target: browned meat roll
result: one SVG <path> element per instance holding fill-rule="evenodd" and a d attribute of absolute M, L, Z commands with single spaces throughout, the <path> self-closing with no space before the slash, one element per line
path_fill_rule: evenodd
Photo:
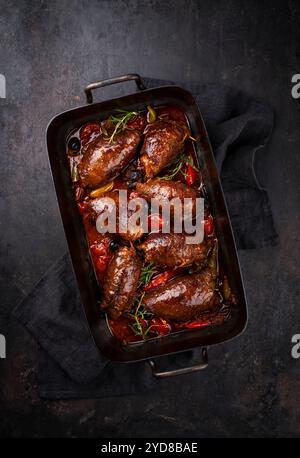
<path fill-rule="evenodd" d="M 190 198 L 195 199 L 197 196 L 197 191 L 193 188 L 188 186 L 183 183 L 178 181 L 164 180 L 157 178 L 151 179 L 144 183 L 137 183 L 136 189 L 139 194 L 143 197 L 147 199 L 155 198 L 157 200 L 162 203 L 169 201 L 174 198 L 178 198 L 182 200 L 185 198 Z"/>
<path fill-rule="evenodd" d="M 169 281 L 166 285 L 162 285 L 151 291 L 145 294 L 143 301 L 144 307 L 158 317 L 179 322 L 183 322 L 196 319 L 204 312 L 212 311 L 216 308 L 215 291 L 215 278 L 210 269 L 205 269 L 199 273 L 196 273 L 179 277 Z"/>
<path fill-rule="evenodd" d="M 120 247 L 110 262 L 105 273 L 103 292 L 103 299 L 101 304 L 101 308 L 106 310 L 110 318 L 116 319 L 126 310 L 130 308 L 134 299 L 139 280 L 141 267 L 141 261 L 134 248 L 132 247 Z"/>
<path fill-rule="evenodd" d="M 165 207 L 165 211 L 167 209 L 166 205 L 171 204 L 170 205 L 170 216 L 177 214 L 181 220 L 183 216 L 183 219 L 195 217 L 197 212 L 196 200 L 197 196 L 197 191 L 181 182 L 177 181 L 170 181 L 156 178 L 148 180 L 146 183 L 137 183 L 136 189 L 139 195 L 149 201 L 154 198 L 158 206 Z M 185 205 L 183 209 L 181 204 L 178 208 L 176 203 L 175 205 L 170 203 L 171 200 L 177 198 Z M 184 198 L 189 198 L 192 200 L 188 203 L 184 202 Z M 151 205 L 151 212 L 153 209 Z"/>
<path fill-rule="evenodd" d="M 134 157 L 141 139 L 140 133 L 136 130 L 126 130 L 116 135 L 111 143 L 101 135 L 96 138 L 89 143 L 83 152 L 83 157 L 78 167 L 80 177 L 83 185 L 91 188 L 103 185 L 113 179 L 121 173 L 128 164 Z"/>
<path fill-rule="evenodd" d="M 175 159 L 178 153 L 182 152 L 184 141 L 188 134 L 188 130 L 185 125 L 175 121 L 169 120 L 159 120 L 148 126 L 146 131 L 143 144 L 141 151 L 141 161 L 145 170 L 145 175 L 147 178 L 151 178 L 155 176 Z"/>
<path fill-rule="evenodd" d="M 164 234 L 160 233 L 158 234 L 154 233 L 149 235 L 145 241 L 137 247 L 143 251 L 145 256 L 145 260 L 150 263 L 151 262 L 159 266 L 180 267 L 188 266 L 194 263 L 200 265 L 204 265 L 207 261 L 208 255 L 213 243 L 212 239 L 205 240 L 199 244 L 186 244 L 186 236 L 183 234 Z"/>

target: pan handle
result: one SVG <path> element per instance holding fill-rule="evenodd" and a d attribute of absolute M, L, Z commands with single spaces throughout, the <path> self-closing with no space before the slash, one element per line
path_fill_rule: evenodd
<path fill-rule="evenodd" d="M 124 75 L 117 77 L 107 79 L 97 82 L 92 83 L 87 86 L 84 91 L 85 91 L 87 102 L 89 104 L 93 103 L 93 99 L 92 90 L 106 86 L 118 83 L 122 83 L 122 82 L 134 80 L 136 83 L 138 89 L 141 90 L 145 90 L 146 88 L 141 78 L 138 74 L 126 74 L 128 75 Z"/>
<path fill-rule="evenodd" d="M 206 348 L 202 348 L 202 362 L 196 365 L 189 367 L 167 371 L 163 371 L 161 372 L 157 371 L 156 365 L 154 360 L 150 360 L 148 361 L 150 366 L 152 370 L 153 375 L 158 378 L 163 378 L 180 375 L 194 372 L 199 371 L 205 369 L 208 365 L 208 355 L 207 350 Z"/>

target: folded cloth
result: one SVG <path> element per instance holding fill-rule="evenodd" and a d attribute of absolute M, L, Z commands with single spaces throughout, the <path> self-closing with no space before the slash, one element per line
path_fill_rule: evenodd
<path fill-rule="evenodd" d="M 29 295 L 14 309 L 13 314 L 32 334 L 37 340 L 40 346 L 39 359 L 39 395 L 44 399 L 91 398 L 139 393 L 155 387 L 164 382 L 153 377 L 149 365 L 144 362 L 125 364 L 113 363 L 107 360 L 99 353 L 92 340 L 82 308 L 69 256 L 65 254 L 45 275 Z M 267 194 L 258 183 L 255 172 L 255 156 L 267 142 L 271 134 L 273 123 L 273 114 L 270 107 L 237 90 L 213 85 L 195 86 L 189 88 L 194 93 L 206 123 L 224 189 L 238 248 L 254 248 L 277 244 L 277 239 Z M 200 350 L 195 350 L 158 359 L 161 365 L 172 369 L 202 360 Z M 145 78 L 147 87 L 163 85 L 169 82 Z"/>

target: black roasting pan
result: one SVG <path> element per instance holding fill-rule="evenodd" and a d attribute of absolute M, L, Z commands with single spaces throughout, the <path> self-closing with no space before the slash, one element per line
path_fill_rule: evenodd
<path fill-rule="evenodd" d="M 93 339 L 100 352 L 109 359 L 118 362 L 130 362 L 142 360 L 148 360 L 156 376 L 167 376 L 199 370 L 207 366 L 207 346 L 224 342 L 240 334 L 246 326 L 247 312 L 244 290 L 233 234 L 213 154 L 204 123 L 196 102 L 191 93 L 177 86 L 166 86 L 146 89 L 140 77 L 135 73 L 90 84 L 85 90 L 88 104 L 59 114 L 52 119 L 47 129 L 47 144 L 50 163 L 61 215 L 82 303 Z M 82 222 L 74 198 L 65 145 L 66 138 L 71 130 L 78 128 L 83 124 L 107 118 L 116 109 L 141 110 L 150 104 L 155 106 L 164 105 L 177 105 L 184 111 L 188 119 L 193 137 L 199 138 L 195 146 L 215 222 L 216 232 L 219 242 L 219 248 L 223 266 L 228 276 L 230 286 L 237 300 L 237 304 L 230 318 L 221 325 L 196 330 L 180 332 L 138 343 L 124 345 L 112 335 L 107 325 L 105 316 L 99 309 L 100 292 L 93 268 Z M 196 366 L 165 372 L 158 372 L 153 358 L 168 354 L 173 354 L 191 349 L 202 346 L 202 361 Z M 97 88 L 134 79 L 138 89 L 136 93 L 93 104 L 92 91 Z"/>

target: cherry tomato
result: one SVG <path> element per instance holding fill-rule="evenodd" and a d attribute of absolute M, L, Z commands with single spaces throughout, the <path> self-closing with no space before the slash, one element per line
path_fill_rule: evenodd
<path fill-rule="evenodd" d="M 104 243 L 98 243 L 90 246 L 90 249 L 93 255 L 98 256 L 107 256 L 107 248 Z"/>
<path fill-rule="evenodd" d="M 103 237 L 103 235 L 99 234 L 99 233 L 95 227 L 93 228 L 95 229 L 93 232 L 94 240 L 90 239 L 90 246 L 93 245 L 103 245 L 108 251 L 108 249 L 111 239 L 110 237 Z"/>
<path fill-rule="evenodd" d="M 94 134 L 98 134 L 100 131 L 100 124 L 98 123 L 90 123 L 85 125 L 80 129 L 79 134 L 80 138 L 83 143 L 87 143 L 91 138 Z"/>
<path fill-rule="evenodd" d="M 137 116 L 127 122 L 127 127 L 131 129 L 135 129 L 141 132 L 143 132 L 147 123 L 146 118 L 140 115 L 137 115 Z"/>
<path fill-rule="evenodd" d="M 96 241 L 90 245 L 90 250 L 92 254 L 96 259 L 94 259 L 95 265 L 96 270 L 101 273 L 103 273 L 106 269 L 110 259 L 111 259 L 111 254 L 109 250 L 109 246 L 110 240 L 109 238 L 105 238 L 98 242 Z"/>
<path fill-rule="evenodd" d="M 108 256 L 100 256 L 97 260 L 95 266 L 97 271 L 101 273 L 103 273 L 106 269 L 108 264 L 109 258 Z"/>
<path fill-rule="evenodd" d="M 150 226 L 150 230 L 152 230 L 152 225 L 154 230 L 157 226 L 159 230 L 163 228 L 164 222 L 162 216 L 158 214 L 150 214 L 148 217 L 148 225 Z"/>
<path fill-rule="evenodd" d="M 214 230 L 214 221 L 212 216 L 210 214 L 204 221 L 204 231 L 207 236 L 212 235 L 212 234 Z"/>
<path fill-rule="evenodd" d="M 170 333 L 171 329 L 171 327 L 167 321 L 163 319 L 159 318 L 154 318 L 150 320 L 149 325 L 151 328 L 149 332 L 154 333 L 158 335 L 166 335 Z"/>
<path fill-rule="evenodd" d="M 196 180 L 197 176 L 197 172 L 196 171 L 192 166 L 192 165 L 188 163 L 187 166 L 186 177 L 185 175 L 186 184 L 190 186 L 194 184 Z"/>
<path fill-rule="evenodd" d="M 159 109 L 159 116 L 163 116 L 165 115 L 170 119 L 184 123 L 186 125 L 187 125 L 186 121 L 186 117 L 183 111 L 179 108 L 175 106 L 169 106 L 166 108 Z"/>
<path fill-rule="evenodd" d="M 197 329 L 208 326 L 212 323 L 211 322 L 210 320 L 197 320 L 190 322 L 184 325 L 185 328 L 188 329 Z"/>
<path fill-rule="evenodd" d="M 171 269 L 157 275 L 148 283 L 143 287 L 144 291 L 148 291 L 155 288 L 164 283 L 174 276 L 175 272 L 176 272 L 175 269 Z"/>

